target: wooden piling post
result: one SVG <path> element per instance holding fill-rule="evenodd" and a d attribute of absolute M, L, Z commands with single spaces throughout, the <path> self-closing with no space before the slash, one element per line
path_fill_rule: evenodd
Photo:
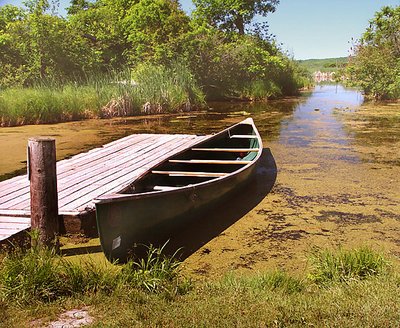
<path fill-rule="evenodd" d="M 57 246 L 58 226 L 58 199 L 57 188 L 56 165 L 56 156 L 55 139 L 38 137 L 28 139 L 28 175 L 30 180 L 31 214 L 31 228 L 39 232 L 38 240 L 31 240 L 34 244 L 37 242 L 43 246 Z"/>

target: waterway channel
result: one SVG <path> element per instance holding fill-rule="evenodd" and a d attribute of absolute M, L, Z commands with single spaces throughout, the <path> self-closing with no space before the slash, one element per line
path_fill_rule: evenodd
<path fill-rule="evenodd" d="M 383 250 L 399 260 L 400 254 L 400 238 L 398 234 L 400 216 L 400 103 L 385 104 L 363 103 L 363 97 L 358 91 L 337 85 L 321 85 L 300 97 L 262 103 L 211 103 L 208 111 L 166 115 L 82 121 L 48 125 L 0 128 L 0 177 L 4 179 L 25 170 L 26 144 L 29 137 L 39 135 L 56 137 L 58 159 L 67 157 L 132 133 L 177 133 L 208 134 L 219 130 L 249 116 L 253 117 L 263 138 L 264 145 L 273 161 L 275 176 L 271 184 L 272 189 L 235 220 L 223 223 L 212 233 L 207 233 L 212 223 L 205 218 L 206 225 L 200 222 L 194 229 L 182 230 L 181 235 L 197 234 L 196 242 L 188 246 L 189 255 L 184 262 L 184 271 L 197 277 L 218 276 L 230 271 L 249 271 L 280 268 L 291 271 L 304 271 L 307 266 L 307 256 L 314 247 L 350 247 L 366 245 Z M 240 195 L 214 213 L 212 220 L 216 222 L 233 203 L 238 206 L 241 200 Z"/>

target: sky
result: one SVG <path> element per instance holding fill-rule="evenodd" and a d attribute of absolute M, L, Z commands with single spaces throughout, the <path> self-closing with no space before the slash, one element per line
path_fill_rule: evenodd
<path fill-rule="evenodd" d="M 296 59 L 344 57 L 348 56 L 352 38 L 358 39 L 369 25 L 369 21 L 374 17 L 374 13 L 384 6 L 400 6 L 400 0 L 281 0 L 275 13 L 270 13 L 266 19 L 269 24 L 269 32 L 275 35 L 278 42 L 283 43 L 282 48 Z M 193 8 L 192 0 L 180 0 L 183 9 L 189 13 Z M 0 6 L 9 3 L 20 6 L 23 0 L 0 0 Z M 60 9 L 64 8 L 69 6 L 69 0 L 60 0 Z"/>

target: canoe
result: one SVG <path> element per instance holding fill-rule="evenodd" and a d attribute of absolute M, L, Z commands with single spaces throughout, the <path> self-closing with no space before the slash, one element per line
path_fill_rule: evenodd
<path fill-rule="evenodd" d="M 124 261 L 131 256 L 137 256 L 144 245 L 155 245 L 163 240 L 167 240 L 170 235 L 184 224 L 188 224 L 206 210 L 222 201 L 249 180 L 255 172 L 257 162 L 261 156 L 263 146 L 261 138 L 252 119 L 249 118 L 209 137 L 195 145 L 179 153 L 172 156 L 146 172 L 120 193 L 101 196 L 95 200 L 97 226 L 103 252 L 110 261 Z"/>

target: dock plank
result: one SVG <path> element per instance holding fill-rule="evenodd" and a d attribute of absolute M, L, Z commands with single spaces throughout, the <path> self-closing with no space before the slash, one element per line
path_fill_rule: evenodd
<path fill-rule="evenodd" d="M 119 150 L 118 149 L 111 153 L 112 157 L 107 157 L 107 159 L 101 158 L 105 161 L 100 163 L 98 158 L 94 159 L 93 162 L 90 162 L 91 157 L 89 154 L 87 160 L 83 163 L 82 167 L 78 165 L 77 166 L 75 162 L 71 162 L 71 167 L 68 172 L 70 173 L 64 175 L 65 171 L 57 172 L 57 179 L 58 189 L 59 193 L 66 189 L 67 189 L 74 185 L 74 178 L 79 178 L 79 176 L 84 183 L 84 175 L 94 175 L 97 173 L 96 168 L 100 165 L 107 169 L 107 161 L 110 161 L 114 164 L 118 165 L 119 161 L 117 162 L 115 161 L 115 157 L 118 156 Z M 29 181 L 27 187 L 19 192 L 12 195 L 9 194 L 8 197 L 3 197 L 0 202 L 4 208 L 14 208 L 21 209 L 26 207 L 26 205 L 19 205 L 25 202 L 29 201 Z M 139 148 L 140 149 L 148 147 L 152 144 L 154 144 L 154 139 L 151 139 L 150 141 L 137 147 L 130 149 L 130 151 L 126 151 L 126 154 L 135 154 Z"/>
<path fill-rule="evenodd" d="M 11 236 L 30 228 L 30 218 L 28 217 L 22 218 L 24 217 L 18 217 L 0 216 L 0 242 L 1 242 L 7 239 Z"/>
<path fill-rule="evenodd" d="M 123 138 L 121 143 L 112 142 L 112 147 L 108 144 L 100 148 L 96 148 L 84 153 L 79 154 L 67 159 L 57 162 L 57 175 L 58 179 L 71 175 L 71 171 L 75 171 L 77 166 L 81 171 L 85 168 L 91 167 L 108 156 L 112 156 L 118 152 L 125 151 L 131 152 L 129 148 L 135 147 L 140 143 L 139 147 L 143 147 L 143 141 L 149 139 L 150 143 L 152 139 L 157 138 L 155 135 L 147 134 L 139 135 L 128 136 L 131 138 Z M 17 197 L 22 194 L 26 193 L 26 188 L 29 188 L 29 183 L 27 179 L 27 175 L 23 175 L 6 181 L 0 182 L 0 204 Z"/>

